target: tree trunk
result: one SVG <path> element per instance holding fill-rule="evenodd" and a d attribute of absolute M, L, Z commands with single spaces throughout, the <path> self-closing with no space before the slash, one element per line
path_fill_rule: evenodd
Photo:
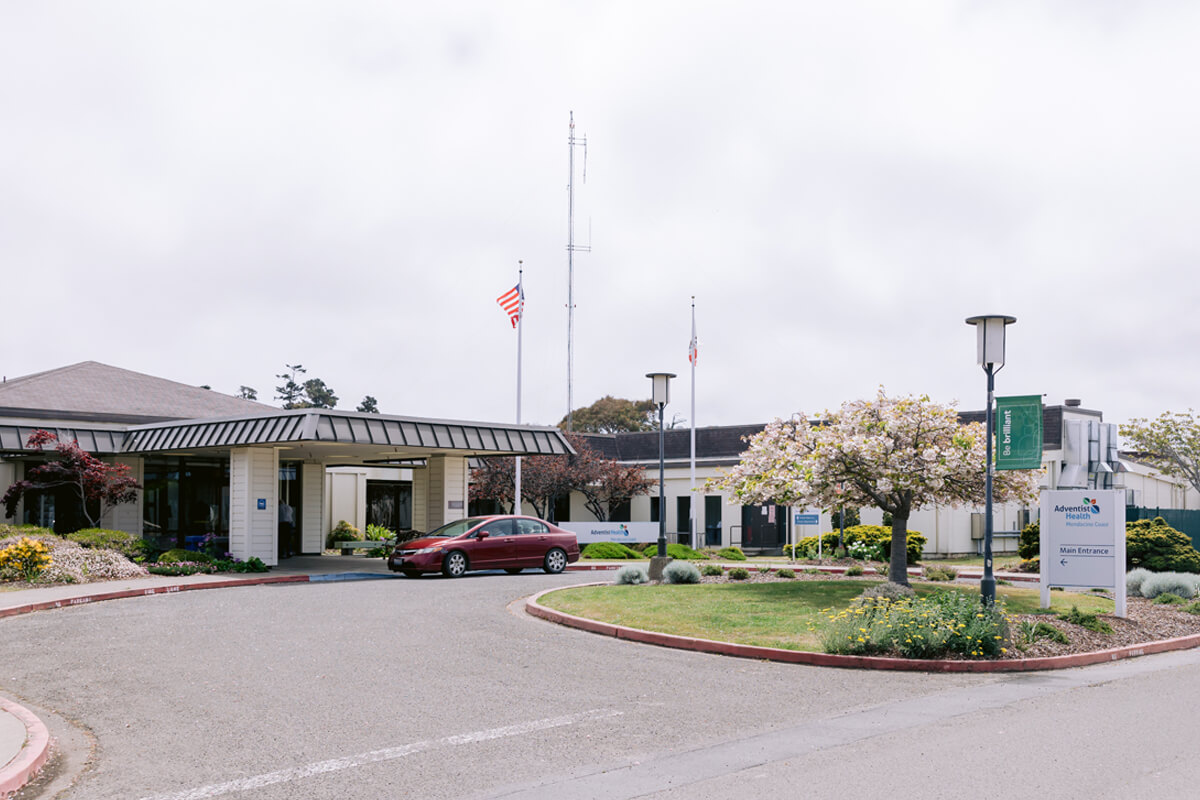
<path fill-rule="evenodd" d="M 892 523 L 891 556 L 889 567 L 889 582 L 908 586 L 907 559 L 907 527 L 908 521 L 907 516 L 903 517 L 893 514 Z"/>

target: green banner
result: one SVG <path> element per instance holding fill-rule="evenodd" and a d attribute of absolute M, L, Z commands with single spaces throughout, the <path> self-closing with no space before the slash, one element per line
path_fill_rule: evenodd
<path fill-rule="evenodd" d="M 1035 469 L 1042 467 L 1042 450 L 1043 436 L 1041 395 L 996 398 L 995 436 L 996 440 L 995 455 L 995 469 L 1000 470 Z"/>

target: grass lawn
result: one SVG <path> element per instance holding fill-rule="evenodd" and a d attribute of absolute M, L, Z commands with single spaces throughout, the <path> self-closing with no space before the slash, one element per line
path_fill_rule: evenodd
<path fill-rule="evenodd" d="M 807 580 L 803 581 L 741 584 L 726 583 L 691 585 L 594 586 L 559 590 L 543 596 L 540 602 L 547 607 L 573 615 L 646 630 L 735 643 L 813 652 L 820 650 L 820 634 L 825 622 L 824 609 L 844 609 L 863 589 L 881 581 L 833 580 Z M 1074 605 L 1084 612 L 1113 613 L 1113 602 L 1102 596 L 1057 592 L 1051 594 L 1052 611 L 1067 611 Z M 999 585 L 997 593 L 1010 613 L 1038 613 L 1039 590 Z M 978 588 L 943 584 L 913 583 L 919 595 L 947 589 L 977 595 Z"/>

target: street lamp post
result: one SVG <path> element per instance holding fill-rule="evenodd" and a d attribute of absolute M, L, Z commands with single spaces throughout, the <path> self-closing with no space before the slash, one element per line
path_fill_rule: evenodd
<path fill-rule="evenodd" d="M 985 498 L 984 572 L 981 581 L 981 600 L 987 606 L 995 603 L 996 584 L 993 572 L 993 478 L 995 470 L 992 453 L 992 439 L 994 431 L 993 405 L 994 389 L 994 374 L 1005 364 L 1005 328 L 1016 321 L 1015 317 L 1004 315 L 981 315 L 966 319 L 966 323 L 975 326 L 977 335 L 977 363 L 982 366 L 987 376 L 987 404 L 985 418 L 986 458 Z"/>
<path fill-rule="evenodd" d="M 664 426 L 664 408 L 669 402 L 669 380 L 677 376 L 672 373 L 659 372 L 646 374 L 652 381 L 652 402 L 658 407 L 659 425 L 659 532 L 656 556 L 651 560 L 649 576 L 652 580 L 661 580 L 663 568 L 670 560 L 667 551 L 665 517 L 665 449 Z"/>

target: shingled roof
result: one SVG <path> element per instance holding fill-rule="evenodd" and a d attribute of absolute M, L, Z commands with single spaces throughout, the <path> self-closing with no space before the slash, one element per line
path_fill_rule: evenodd
<path fill-rule="evenodd" d="M 86 361 L 65 367 L 6 380 L 0 384 L 0 416 L 17 417 L 35 413 L 37 417 L 110 422 L 142 423 L 169 420 L 215 417 L 260 413 L 272 406 L 92 361 Z"/>

